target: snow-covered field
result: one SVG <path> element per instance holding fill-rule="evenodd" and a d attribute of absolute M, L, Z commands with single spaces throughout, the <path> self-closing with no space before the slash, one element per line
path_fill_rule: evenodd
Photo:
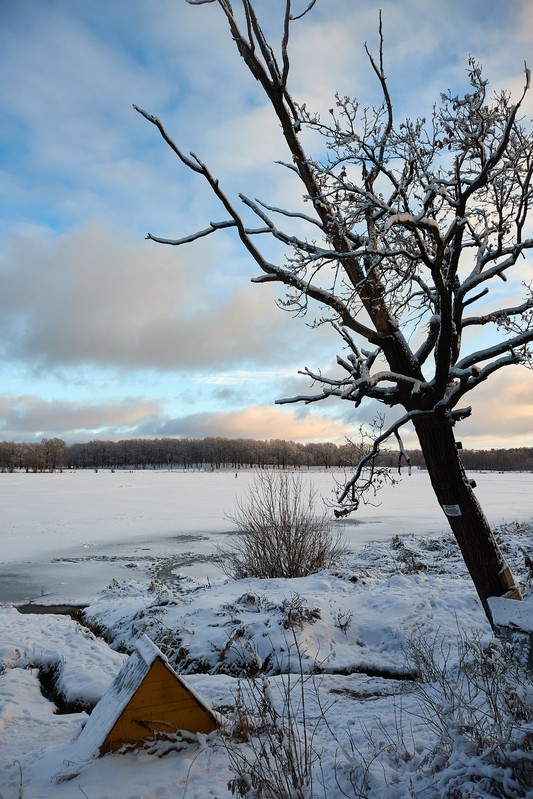
<path fill-rule="evenodd" d="M 248 471 L 232 472 L 81 471 L 50 474 L 0 474 L 0 602 L 86 603 L 112 580 L 138 575 L 170 579 L 172 570 L 212 577 L 220 575 L 213 557 L 214 545 L 232 527 L 224 517 L 234 511 L 235 499 L 246 493 L 254 474 Z M 344 524 L 344 532 L 350 548 L 356 551 L 372 540 L 386 540 L 397 534 L 436 534 L 448 530 L 446 519 L 436 502 L 425 473 L 417 472 L 403 477 L 400 485 L 380 491 L 379 506 L 364 506 Z M 533 518 L 533 473 L 502 474 L 475 474 L 477 493 L 492 524 Z M 343 479 L 342 473 L 303 472 L 324 499 L 332 499 L 336 479 Z"/>
<path fill-rule="evenodd" d="M 225 799 L 233 794 L 227 784 L 234 778 L 221 731 L 191 742 L 173 741 L 137 751 L 78 762 L 73 741 L 89 711 L 115 676 L 139 633 L 148 633 L 204 700 L 231 719 L 241 684 L 250 665 L 267 675 L 266 697 L 282 712 L 289 698 L 297 723 L 305 718 L 313 752 L 319 754 L 312 793 L 295 795 L 333 798 L 360 796 L 357 780 L 367 772 L 369 798 L 533 796 L 533 792 L 516 788 L 507 773 L 502 778 L 510 793 L 491 793 L 490 780 L 475 794 L 472 773 L 496 774 L 497 767 L 473 750 L 458 728 L 453 743 L 460 748 L 446 759 L 432 752 L 438 736 L 433 711 L 423 704 L 412 678 L 420 663 L 420 650 L 433 642 L 436 663 L 446 659 L 451 674 L 457 664 L 457 638 L 467 636 L 489 644 L 492 634 L 424 474 L 418 473 L 382 493 L 380 507 L 366 507 L 343 528 L 351 552 L 337 568 L 296 580 L 223 580 L 213 559 L 214 547 L 231 527 L 224 518 L 250 484 L 250 473 L 216 472 L 83 472 L 50 475 L 0 474 L 2 517 L 0 536 L 3 592 L 0 609 L 0 796 L 4 799 L 157 799 Z M 493 525 L 503 525 L 499 533 L 506 557 L 531 601 L 531 579 L 524 555 L 533 556 L 532 500 L 533 474 L 477 474 L 477 492 Z M 12 605 L 29 599 L 43 605 L 64 602 L 87 605 L 85 620 L 105 635 L 108 644 L 65 615 L 20 614 Z M 531 760 L 532 717 L 512 732 L 514 743 Z M 69 703 L 69 713 L 55 714 L 55 705 L 40 692 L 42 674 L 53 678 L 57 701 Z M 334 486 L 330 472 L 311 473 L 313 485 L 327 498 Z M 521 698 L 531 705 L 533 688 L 526 682 Z M 241 752 L 246 745 L 238 741 L 229 744 Z"/>

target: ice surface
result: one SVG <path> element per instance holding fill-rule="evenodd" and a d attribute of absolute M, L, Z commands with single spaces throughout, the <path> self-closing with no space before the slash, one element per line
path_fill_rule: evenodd
<path fill-rule="evenodd" d="M 134 575 L 172 580 L 173 571 L 212 578 L 220 574 L 213 556 L 216 544 L 232 528 L 225 515 L 233 513 L 236 498 L 243 498 L 254 476 L 251 471 L 227 472 L 136 471 L 132 472 L 81 471 L 50 474 L 0 474 L 0 495 L 2 499 L 2 526 L 0 530 L 0 602 L 87 603 L 114 578 L 121 580 Z M 357 551 L 370 541 L 411 533 L 424 535 L 448 531 L 447 520 L 436 502 L 425 473 L 415 472 L 395 487 L 387 486 L 379 495 L 379 506 L 366 505 L 340 525 L 350 548 Z M 533 475 L 528 473 L 511 474 L 475 473 L 477 494 L 492 524 L 528 518 L 532 515 Z M 343 472 L 303 472 L 325 500 L 331 499 Z"/>

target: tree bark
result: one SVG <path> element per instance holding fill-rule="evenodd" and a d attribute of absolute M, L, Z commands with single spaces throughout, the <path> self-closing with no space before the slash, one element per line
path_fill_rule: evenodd
<path fill-rule="evenodd" d="M 459 456 L 451 422 L 443 415 L 419 418 L 414 423 L 432 486 L 458 544 L 489 621 L 494 626 L 487 599 L 492 596 L 506 596 L 511 599 L 522 599 L 513 577 L 465 472 Z"/>

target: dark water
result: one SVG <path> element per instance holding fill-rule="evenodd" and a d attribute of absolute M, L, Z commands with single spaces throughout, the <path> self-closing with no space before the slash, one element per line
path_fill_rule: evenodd
<path fill-rule="evenodd" d="M 174 588 L 179 584 L 179 573 L 212 577 L 220 577 L 216 553 L 207 554 L 189 549 L 191 545 L 207 540 L 205 536 L 188 534 L 165 539 L 164 548 L 161 542 L 151 542 L 149 547 L 129 546 L 122 543 L 101 548 L 106 551 L 81 556 L 69 554 L 52 560 L 4 564 L 0 577 L 0 603 L 7 604 L 34 603 L 53 604 L 83 604 L 90 601 L 115 579 L 120 582 L 130 580 L 155 581 Z"/>

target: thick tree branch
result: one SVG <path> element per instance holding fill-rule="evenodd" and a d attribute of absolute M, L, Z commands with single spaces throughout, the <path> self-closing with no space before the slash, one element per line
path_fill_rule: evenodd
<path fill-rule="evenodd" d="M 495 345 L 468 355 L 457 362 L 452 371 L 468 369 L 485 361 L 490 360 L 504 353 L 511 351 L 517 351 L 533 341 L 533 329 L 529 329 L 519 334 L 500 342 Z"/>
<path fill-rule="evenodd" d="M 482 326 L 491 323 L 496 323 L 515 316 L 522 316 L 533 308 L 533 297 L 519 305 L 502 309 L 496 310 L 484 315 L 475 317 L 468 317 L 463 320 L 463 328 L 476 325 Z"/>

